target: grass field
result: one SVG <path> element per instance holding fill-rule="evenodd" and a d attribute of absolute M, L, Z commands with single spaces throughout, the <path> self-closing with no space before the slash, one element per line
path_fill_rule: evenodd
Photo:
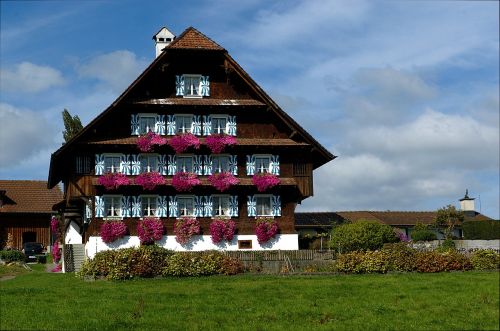
<path fill-rule="evenodd" d="M 146 279 L 120 282 L 100 281 L 86 282 L 67 274 L 54 274 L 35 271 L 19 275 L 14 279 L 0 282 L 0 329 L 113 330 L 117 329 L 174 330 L 404 330 L 490 330 L 499 329 L 499 272 L 464 272 L 432 274 L 345 275 L 297 276 L 272 276 L 250 275 L 195 278 Z"/>

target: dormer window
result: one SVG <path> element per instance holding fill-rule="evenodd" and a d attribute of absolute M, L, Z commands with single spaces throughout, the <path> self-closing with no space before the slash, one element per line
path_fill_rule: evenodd
<path fill-rule="evenodd" d="M 200 77 L 202 76 L 186 76 L 185 74 L 184 79 L 184 96 L 187 97 L 196 97 L 201 96 L 200 91 Z"/>
<path fill-rule="evenodd" d="M 200 75 L 184 74 L 186 75 L 176 75 L 176 96 L 182 96 L 186 98 L 198 98 L 206 96 L 210 96 L 210 90 L 209 77 Z"/>

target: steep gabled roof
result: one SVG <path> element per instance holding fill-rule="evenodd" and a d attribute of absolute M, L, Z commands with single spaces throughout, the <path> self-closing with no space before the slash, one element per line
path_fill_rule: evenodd
<path fill-rule="evenodd" d="M 327 150 L 296 122 L 277 105 L 265 92 L 239 65 L 232 57 L 230 57 L 226 50 L 211 39 L 194 28 L 190 26 L 177 38 L 167 46 L 164 50 L 143 72 L 116 100 L 72 138 L 51 155 L 48 180 L 47 184 L 49 188 L 53 187 L 61 180 L 54 172 L 57 165 L 57 159 L 97 123 L 121 103 L 134 87 L 138 85 L 144 78 L 166 55 L 169 51 L 182 50 L 198 50 L 219 51 L 223 53 L 227 61 L 232 67 L 248 85 L 269 107 L 283 122 L 291 128 L 292 132 L 296 133 L 303 137 L 306 142 L 312 146 L 313 150 L 317 151 L 322 159 L 312 166 L 316 168 L 325 163 L 332 160 L 336 157 Z M 179 98 L 179 104 L 185 103 L 184 99 Z"/>
<path fill-rule="evenodd" d="M 5 191 L 5 196 L 8 200 L 4 205 L 0 207 L 0 213 L 52 213 L 52 206 L 62 200 L 63 196 L 59 187 L 57 186 L 51 189 L 47 189 L 47 181 L 23 180 L 0 180 L 0 191 Z"/>

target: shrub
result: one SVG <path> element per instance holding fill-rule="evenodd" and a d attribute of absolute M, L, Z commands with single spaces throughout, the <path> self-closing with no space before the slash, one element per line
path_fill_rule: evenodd
<path fill-rule="evenodd" d="M 137 233 L 139 237 L 140 241 L 142 245 L 151 245 L 156 241 L 161 240 L 164 230 L 163 225 L 160 219 L 156 218 L 149 217 L 145 217 L 143 220 L 138 222 L 137 227 Z"/>
<path fill-rule="evenodd" d="M 466 256 L 455 251 L 449 251 L 442 253 L 435 251 L 430 251 L 428 252 L 418 252 L 416 258 L 416 270 L 420 272 L 429 272 L 456 271 L 470 270 L 472 267 L 470 261 Z"/>
<path fill-rule="evenodd" d="M 256 234 L 259 244 L 265 243 L 266 242 L 273 238 L 274 238 L 278 231 L 278 225 L 276 221 L 274 219 L 270 218 L 260 218 L 256 220 L 256 231 L 255 229 Z"/>
<path fill-rule="evenodd" d="M 335 269 L 339 272 L 352 273 L 386 273 L 389 269 L 389 260 L 385 251 L 356 251 L 351 253 L 340 254 L 337 258 L 335 265 Z"/>
<path fill-rule="evenodd" d="M 239 260 L 225 255 L 221 252 L 215 251 L 210 251 L 208 252 L 180 252 L 173 254 L 170 258 L 167 266 L 163 270 L 163 276 L 202 276 L 218 274 L 222 274 L 231 275 L 243 272 L 243 266 Z"/>
<path fill-rule="evenodd" d="M 124 237 L 127 232 L 127 228 L 124 222 L 122 221 L 106 221 L 101 225 L 100 230 L 100 234 L 101 238 L 104 243 L 109 243 L 113 242 L 118 239 Z"/>
<path fill-rule="evenodd" d="M 334 249 L 340 249 L 341 252 L 346 252 L 360 250 L 376 250 L 381 249 L 384 243 L 388 243 L 397 242 L 398 240 L 392 228 L 388 225 L 367 221 L 361 221 L 351 224 L 344 224 L 337 227 L 332 231 L 332 237 L 329 245 Z"/>
<path fill-rule="evenodd" d="M 18 261 L 23 262 L 27 259 L 26 258 L 25 254 L 20 251 L 14 250 L 3 250 L 1 251 L 0 252 L 0 259 L 7 263 Z"/>
<path fill-rule="evenodd" d="M 470 257 L 471 262 L 474 269 L 479 270 L 492 270 L 500 268 L 500 254 L 492 250 L 477 250 L 472 253 Z"/>
<path fill-rule="evenodd" d="M 190 218 L 186 217 L 187 218 L 182 218 L 175 221 L 174 226 L 174 233 L 176 237 L 176 241 L 182 245 L 186 244 L 191 239 L 193 235 L 198 235 L 201 231 L 200 225 L 198 220 L 194 218 Z"/>
<path fill-rule="evenodd" d="M 395 271 L 400 271 L 407 272 L 414 271 L 416 268 L 415 260 L 417 251 L 411 247 L 407 243 L 401 242 L 399 243 L 392 243 L 384 244 L 382 249 L 386 254 L 386 255 L 389 260 L 389 269 Z"/>
<path fill-rule="evenodd" d="M 456 246 L 454 241 L 453 240 L 448 238 L 449 239 L 445 239 L 436 249 L 436 251 L 440 252 L 455 251 Z"/>
<path fill-rule="evenodd" d="M 486 220 L 482 221 L 466 221 L 462 224 L 464 239 L 468 239 L 472 240 L 476 239 L 487 240 L 491 240 L 500 239 L 500 221 L 490 220 Z"/>
<path fill-rule="evenodd" d="M 413 241 L 417 242 L 418 241 L 429 241 L 436 240 L 437 238 L 436 234 L 429 230 L 416 230 L 411 233 L 411 237 Z"/>

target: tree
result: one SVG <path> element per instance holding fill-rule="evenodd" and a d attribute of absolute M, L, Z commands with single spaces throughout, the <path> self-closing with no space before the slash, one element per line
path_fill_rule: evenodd
<path fill-rule="evenodd" d="M 429 229 L 428 225 L 417 222 L 414 227 L 412 233 L 411 231 L 411 236 L 412 240 L 416 242 L 419 241 L 429 241 L 436 240 L 436 234 L 430 230 Z"/>
<path fill-rule="evenodd" d="M 65 142 L 67 142 L 77 134 L 83 127 L 79 118 L 77 115 L 73 116 L 72 117 L 66 108 L 62 113 L 63 120 L 65 128 L 64 132 L 63 130 L 63 135 Z"/>
<path fill-rule="evenodd" d="M 452 205 L 448 205 L 448 206 L 438 209 L 435 221 L 435 225 L 439 232 L 442 233 L 445 239 L 451 239 L 454 228 L 458 225 L 462 224 L 464 220 L 464 215 L 462 211 L 458 210 Z"/>

